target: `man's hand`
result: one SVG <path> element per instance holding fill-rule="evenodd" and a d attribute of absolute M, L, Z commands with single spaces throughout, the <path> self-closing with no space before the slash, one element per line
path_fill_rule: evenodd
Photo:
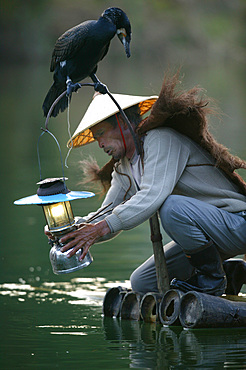
<path fill-rule="evenodd" d="M 54 236 L 52 234 L 49 230 L 49 229 L 47 224 L 44 228 L 44 232 L 47 237 L 52 240 L 55 240 Z"/>
<path fill-rule="evenodd" d="M 106 221 L 103 220 L 95 224 L 80 224 L 77 230 L 71 232 L 67 234 L 60 239 L 60 243 L 64 243 L 70 239 L 72 239 L 65 245 L 61 248 L 61 252 L 64 252 L 70 249 L 72 249 L 67 256 L 70 257 L 74 255 L 80 248 L 83 248 L 83 252 L 81 256 L 80 255 L 80 260 L 84 259 L 90 247 L 101 237 L 110 233 L 110 229 Z"/>

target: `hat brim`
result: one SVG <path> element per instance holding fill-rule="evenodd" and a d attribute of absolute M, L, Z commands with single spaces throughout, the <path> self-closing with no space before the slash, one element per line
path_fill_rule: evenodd
<path fill-rule="evenodd" d="M 68 141 L 67 146 L 75 148 L 86 145 L 95 141 L 92 134 L 90 128 L 103 121 L 120 111 L 109 95 L 96 94 L 86 112 L 74 133 L 71 139 Z M 112 94 L 114 98 L 118 103 L 123 110 L 135 105 L 139 105 L 140 111 L 141 116 L 148 112 L 156 101 L 159 96 L 148 96 L 150 97 L 128 95 L 118 94 Z"/>

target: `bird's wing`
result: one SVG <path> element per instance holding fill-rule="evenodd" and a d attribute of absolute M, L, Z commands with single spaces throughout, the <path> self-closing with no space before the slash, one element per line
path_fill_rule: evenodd
<path fill-rule="evenodd" d="M 109 44 L 105 45 L 105 49 L 104 53 L 100 59 L 101 60 L 105 57 L 108 52 L 110 44 L 110 42 L 107 43 Z"/>
<path fill-rule="evenodd" d="M 78 49 L 84 46 L 89 29 L 97 22 L 91 20 L 90 21 L 86 21 L 70 29 L 60 36 L 56 42 L 54 48 L 52 55 L 50 67 L 50 71 L 53 72 L 55 69 L 57 63 L 64 61 L 74 56 Z"/>

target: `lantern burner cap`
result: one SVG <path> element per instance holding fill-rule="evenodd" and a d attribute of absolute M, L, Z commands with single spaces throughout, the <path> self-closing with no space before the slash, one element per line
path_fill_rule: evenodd
<path fill-rule="evenodd" d="M 48 196 L 58 194 L 66 194 L 70 192 L 70 190 L 68 190 L 65 184 L 65 180 L 67 180 L 67 178 L 66 178 L 60 177 L 62 178 L 48 178 L 41 181 L 36 184 L 40 185 L 37 191 L 37 195 L 42 196 Z"/>

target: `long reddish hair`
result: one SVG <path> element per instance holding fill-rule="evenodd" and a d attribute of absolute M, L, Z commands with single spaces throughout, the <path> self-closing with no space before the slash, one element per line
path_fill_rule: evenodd
<path fill-rule="evenodd" d="M 188 91 L 182 90 L 180 87 L 179 71 L 174 75 L 166 74 L 163 83 L 159 97 L 153 106 L 150 114 L 145 120 L 141 122 L 137 130 L 138 134 L 142 135 L 146 132 L 157 127 L 170 127 L 187 136 L 197 143 L 214 157 L 216 161 L 216 166 L 223 170 L 230 179 L 239 186 L 239 191 L 246 195 L 246 182 L 234 171 L 241 168 L 246 169 L 246 162 L 240 158 L 231 154 L 226 147 L 218 143 L 209 131 L 208 122 L 208 115 L 217 115 L 218 111 L 213 100 L 205 96 L 203 88 L 195 87 Z"/>

